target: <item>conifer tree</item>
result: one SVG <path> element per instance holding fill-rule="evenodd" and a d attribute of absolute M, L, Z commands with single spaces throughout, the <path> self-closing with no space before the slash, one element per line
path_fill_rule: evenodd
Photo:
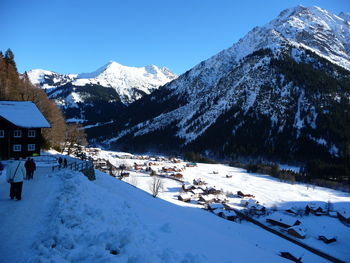
<path fill-rule="evenodd" d="M 14 58 L 14 54 L 10 48 L 6 50 L 5 55 L 5 59 L 7 63 L 12 65 L 16 71 L 17 73 L 17 69 L 16 64 Z"/>

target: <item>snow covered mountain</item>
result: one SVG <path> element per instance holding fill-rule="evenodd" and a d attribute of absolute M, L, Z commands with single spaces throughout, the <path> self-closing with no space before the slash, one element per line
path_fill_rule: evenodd
<path fill-rule="evenodd" d="M 237 154 L 284 156 L 300 159 L 316 155 L 337 157 L 345 155 L 350 137 L 345 131 L 350 129 L 350 25 L 347 14 L 343 13 L 338 16 L 318 7 L 297 7 L 282 11 L 278 17 L 262 27 L 256 27 L 231 47 L 204 61 L 162 88 L 131 105 L 124 117 L 124 126 L 116 126 L 119 132 L 106 141 L 112 146 L 131 145 L 137 148 L 141 146 L 167 147 L 171 146 L 200 151 L 220 153 L 231 156 Z M 145 107 L 150 110 L 144 112 Z"/>
<path fill-rule="evenodd" d="M 61 74 L 54 72 L 46 70 L 38 69 L 34 69 L 27 72 L 28 77 L 32 84 L 39 86 L 44 89 L 49 89 L 54 88 L 58 86 L 60 86 L 72 81 L 76 78 L 77 74 Z"/>
<path fill-rule="evenodd" d="M 152 92 L 162 85 L 178 77 L 168 69 L 164 67 L 160 68 L 154 65 L 139 68 L 135 67 L 128 67 L 111 61 L 92 73 L 72 74 L 61 74 L 54 72 L 38 69 L 30 70 L 27 74 L 30 80 L 33 84 L 45 89 L 50 99 L 55 100 L 63 109 L 66 115 L 67 119 L 73 122 L 77 121 L 92 125 L 98 122 L 109 122 L 111 117 L 115 115 L 116 111 L 120 110 L 132 102 L 139 99 L 143 96 Z M 103 110 L 105 114 L 99 117 L 95 114 L 100 114 Z"/>
<path fill-rule="evenodd" d="M 159 87 L 176 78 L 176 75 L 166 68 L 159 68 L 155 65 L 151 65 L 139 68 L 135 67 L 130 67 L 124 66 L 112 61 L 92 73 L 83 73 L 78 75 L 76 79 L 72 82 L 73 86 L 98 85 L 115 89 L 123 103 L 130 103 L 140 98 L 144 95 L 150 93 Z"/>

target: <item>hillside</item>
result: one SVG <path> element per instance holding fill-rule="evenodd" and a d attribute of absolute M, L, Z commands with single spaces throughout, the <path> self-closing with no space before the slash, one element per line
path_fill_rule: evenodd
<path fill-rule="evenodd" d="M 178 187 L 172 180 L 164 182 L 164 192 L 157 198 L 126 183 L 96 170 L 96 181 L 90 182 L 81 174 L 67 170 L 55 173 L 49 173 L 50 167 L 38 161 L 39 168 L 32 181 L 24 183 L 22 202 L 9 201 L 5 191 L 0 191 L 0 197 L 3 203 L 0 209 L 2 216 L 0 220 L 0 233 L 3 238 L 0 247 L 1 262 L 153 262 L 234 262 L 238 261 L 255 262 L 291 262 L 279 256 L 280 251 L 287 251 L 298 257 L 302 257 L 303 262 L 326 262 L 325 260 L 295 245 L 246 222 L 236 223 L 218 217 L 193 205 L 174 200 Z M 316 189 L 308 200 L 327 194 L 335 203 L 348 198 L 348 196 L 338 197 L 339 192 Z M 135 182 L 140 188 L 148 189 L 148 178 L 142 173 L 135 173 Z M 194 173 L 204 175 L 207 169 L 218 169 L 222 171 L 227 168 L 214 165 L 210 167 L 201 167 Z M 2 175 L 0 181 L 1 190 L 8 187 Z M 262 177 L 251 177 L 252 182 L 256 180 L 261 182 L 267 180 Z M 238 170 L 237 178 L 232 180 L 241 181 Z M 340 252 L 345 260 L 348 254 Z M 189 181 L 192 177 L 186 177 Z"/>
<path fill-rule="evenodd" d="M 204 61 L 150 95 L 132 104 L 118 122 L 105 127 L 108 132 L 118 129 L 112 136 L 105 134 L 105 143 L 113 148 L 119 148 L 142 151 L 150 148 L 163 149 L 193 150 L 219 157 L 256 156 L 303 161 L 314 158 L 328 159 L 348 156 L 350 120 L 350 23 L 345 15 L 337 16 L 318 7 L 308 7 L 299 6 L 284 11 L 275 19 L 262 27 L 256 27 L 231 47 Z"/>

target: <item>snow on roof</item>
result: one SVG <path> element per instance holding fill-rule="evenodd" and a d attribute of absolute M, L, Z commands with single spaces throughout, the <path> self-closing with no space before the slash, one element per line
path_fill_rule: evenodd
<path fill-rule="evenodd" d="M 297 226 L 293 226 L 287 229 L 290 230 L 294 230 L 295 232 L 301 236 L 305 237 L 306 235 L 306 230 L 303 226 L 299 225 L 295 225 Z"/>
<path fill-rule="evenodd" d="M 222 214 L 226 211 L 221 208 L 217 208 L 219 209 L 214 209 L 212 212 L 217 215 L 221 214 L 222 212 Z"/>
<path fill-rule="evenodd" d="M 201 196 L 203 200 L 208 201 L 214 200 L 215 198 L 215 196 L 211 194 L 207 195 L 203 195 Z"/>
<path fill-rule="evenodd" d="M 184 194 L 180 194 L 179 196 L 184 199 L 191 198 L 192 198 L 192 194 L 188 193 L 182 193 Z"/>
<path fill-rule="evenodd" d="M 203 190 L 198 188 L 199 189 L 195 189 L 191 190 L 192 193 L 197 194 L 202 194 L 204 191 Z"/>
<path fill-rule="evenodd" d="M 280 222 L 287 225 L 292 226 L 299 220 L 292 217 L 290 217 L 286 215 L 280 214 L 274 214 L 268 217 L 268 219 L 269 219 Z"/>
<path fill-rule="evenodd" d="M 213 203 L 208 205 L 209 209 L 213 209 L 214 210 L 219 208 L 223 209 L 221 208 L 225 208 L 224 207 L 222 203 Z"/>
<path fill-rule="evenodd" d="M 333 211 L 330 211 L 329 214 L 330 216 L 337 217 L 337 212 Z"/>
<path fill-rule="evenodd" d="M 193 185 L 190 184 L 188 185 L 183 184 L 183 188 L 187 190 L 188 190 L 192 189 Z"/>
<path fill-rule="evenodd" d="M 238 215 L 234 212 L 236 211 L 231 210 L 227 211 L 228 210 L 224 210 L 223 213 L 224 216 L 227 217 L 236 216 Z"/>
<path fill-rule="evenodd" d="M 19 127 L 26 128 L 50 128 L 51 126 L 33 102 L 27 101 L 0 101 L 0 116 L 4 118 L 15 125 Z"/>

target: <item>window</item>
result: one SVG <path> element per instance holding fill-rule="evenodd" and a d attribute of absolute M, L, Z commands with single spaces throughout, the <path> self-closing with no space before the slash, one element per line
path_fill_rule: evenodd
<path fill-rule="evenodd" d="M 14 144 L 13 147 L 13 151 L 16 152 L 20 152 L 21 150 L 21 144 Z"/>
<path fill-rule="evenodd" d="M 20 130 L 15 130 L 14 133 L 14 137 L 18 138 L 21 137 L 22 137 L 22 131 Z"/>
<path fill-rule="evenodd" d="M 28 130 L 28 137 L 35 137 L 36 135 L 36 131 L 34 130 Z"/>
<path fill-rule="evenodd" d="M 35 151 L 35 144 L 28 144 L 28 151 Z"/>
<path fill-rule="evenodd" d="M 5 131 L 4 130 L 0 130 L 0 138 L 4 138 L 5 136 Z"/>

